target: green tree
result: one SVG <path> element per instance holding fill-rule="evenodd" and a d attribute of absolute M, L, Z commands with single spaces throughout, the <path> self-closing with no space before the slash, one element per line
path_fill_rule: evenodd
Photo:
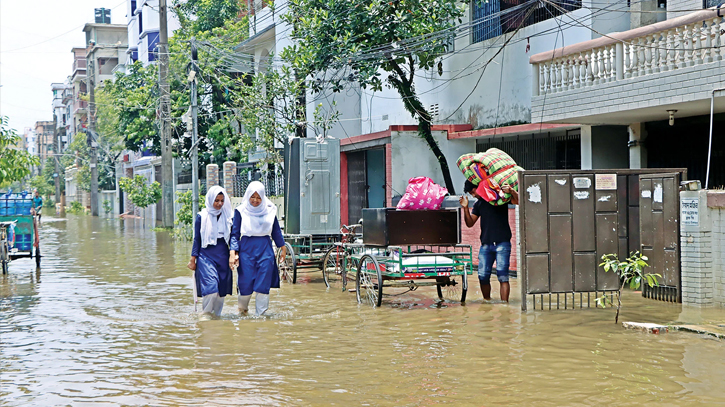
<path fill-rule="evenodd" d="M 29 183 L 31 188 L 38 191 L 39 195 L 43 197 L 47 197 L 55 193 L 55 189 L 54 185 L 49 184 L 45 178 L 41 175 L 38 175 L 31 178 Z"/>
<path fill-rule="evenodd" d="M 200 137 L 200 161 L 202 165 L 213 162 L 219 164 L 227 160 L 237 160 L 245 155 L 238 151 L 239 126 L 233 115 L 232 95 L 239 83 L 235 78 L 241 75 L 240 71 L 232 67 L 233 63 L 221 57 L 219 53 L 232 53 L 234 47 L 247 37 L 248 29 L 246 17 L 240 17 L 240 2 L 233 0 L 191 0 L 184 2 L 178 2 L 173 9 L 182 25 L 169 40 L 170 60 L 168 82 L 170 86 L 172 149 L 176 156 L 186 155 L 191 147 L 190 138 L 184 136 L 186 126 L 181 119 L 188 110 L 190 105 L 188 74 L 190 67 L 191 41 L 192 37 L 211 46 L 199 50 L 198 75 L 198 103 L 199 108 L 198 129 Z M 129 66 L 126 73 L 118 72 L 113 82 L 109 81 L 104 86 L 108 96 L 106 104 L 97 100 L 99 123 L 102 116 L 101 108 L 109 110 L 109 129 L 105 133 L 124 135 L 122 140 L 128 150 L 139 152 L 147 150 L 156 155 L 160 154 L 159 122 L 156 113 L 159 101 L 158 74 L 156 65 L 143 66 L 139 61 Z M 105 132 L 99 125 L 99 133 Z M 115 114 L 117 121 L 112 120 Z"/>
<path fill-rule="evenodd" d="M 120 188 L 127 193 L 130 201 L 137 207 L 143 210 L 150 205 L 158 202 L 161 197 L 161 186 L 157 181 L 149 182 L 143 175 L 136 175 L 135 177 L 131 178 L 124 177 L 119 179 Z M 145 224 L 145 215 L 144 217 L 144 226 Z"/>
<path fill-rule="evenodd" d="M 363 87 L 379 91 L 385 86 L 395 89 L 402 99 L 405 108 L 418 122 L 418 133 L 427 143 L 440 165 L 447 189 L 452 194 L 456 194 L 447 161 L 431 131 L 431 116 L 417 95 L 414 81 L 417 69 L 433 69 L 447 50 L 453 35 L 454 24 L 461 21 L 464 10 L 459 0 L 404 0 L 382 1 L 342 0 L 289 0 L 289 12 L 281 17 L 293 27 L 291 35 L 296 44 L 285 48 L 281 57 L 292 64 L 301 76 L 309 77 L 312 91 L 320 92 L 330 88 L 334 91 L 341 91 L 351 79 Z M 331 74 L 333 79 L 321 80 Z"/>
<path fill-rule="evenodd" d="M 156 109 L 158 105 L 157 66 L 153 64 L 145 67 L 138 61 L 127 67 L 127 73 L 117 72 L 113 81 L 106 81 L 99 93 L 105 103 L 97 105 L 97 116 L 106 127 L 105 132 L 111 134 L 125 135 L 122 139 L 126 148 L 132 151 L 141 151 L 148 149 L 155 154 L 160 155 L 160 141 L 156 119 Z"/>
<path fill-rule="evenodd" d="M 177 2 L 176 10 L 182 24 L 187 30 L 195 33 L 210 32 L 215 29 L 222 28 L 230 21 L 237 20 L 242 10 L 240 0 L 188 0 L 184 2 Z"/>
<path fill-rule="evenodd" d="M 0 117 L 0 184 L 10 183 L 21 180 L 29 175 L 33 166 L 39 165 L 40 163 L 38 158 L 29 154 L 26 150 L 18 149 L 15 147 L 22 144 L 22 138 L 17 134 L 15 130 L 9 127 L 7 117 Z"/>

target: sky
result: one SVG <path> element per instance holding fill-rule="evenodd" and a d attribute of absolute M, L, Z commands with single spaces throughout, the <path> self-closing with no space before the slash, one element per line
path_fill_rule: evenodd
<path fill-rule="evenodd" d="M 73 58 L 70 50 L 75 46 L 85 47 L 85 34 L 82 30 L 85 23 L 94 22 L 94 8 L 111 8 L 111 23 L 116 24 L 126 24 L 126 0 L 0 0 L 0 116 L 8 116 L 10 126 L 22 134 L 24 127 L 33 127 L 36 121 L 53 119 L 51 82 L 64 82 L 72 72 Z"/>

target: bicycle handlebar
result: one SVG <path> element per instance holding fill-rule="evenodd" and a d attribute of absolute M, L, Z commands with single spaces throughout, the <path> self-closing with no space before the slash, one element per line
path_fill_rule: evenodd
<path fill-rule="evenodd" d="M 350 232 L 354 232 L 354 230 L 362 226 L 361 224 L 355 224 L 351 225 L 344 225 L 343 224 L 342 229 L 346 229 Z"/>

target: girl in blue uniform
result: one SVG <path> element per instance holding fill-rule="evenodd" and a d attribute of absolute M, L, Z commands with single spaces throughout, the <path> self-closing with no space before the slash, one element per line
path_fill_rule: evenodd
<path fill-rule="evenodd" d="M 242 204 L 235 209 L 231 233 L 230 256 L 230 264 L 232 268 L 238 267 L 238 285 L 239 295 L 238 300 L 240 313 L 246 316 L 252 293 L 257 292 L 255 304 L 258 317 L 264 315 L 268 308 L 270 288 L 280 288 L 279 274 L 272 245 L 272 239 L 276 246 L 281 248 L 282 259 L 286 258 L 286 251 L 284 239 L 276 215 L 277 207 L 266 198 L 264 184 L 254 180 L 248 187 L 245 193 Z"/>
<path fill-rule="evenodd" d="M 202 297 L 202 308 L 203 312 L 219 316 L 223 307 L 224 296 L 232 294 L 233 278 L 229 260 L 230 225 L 232 212 L 231 203 L 225 189 L 219 186 L 212 186 L 206 194 L 206 207 L 196 216 L 192 252 L 188 268 L 195 271 L 195 280 L 197 297 Z"/>

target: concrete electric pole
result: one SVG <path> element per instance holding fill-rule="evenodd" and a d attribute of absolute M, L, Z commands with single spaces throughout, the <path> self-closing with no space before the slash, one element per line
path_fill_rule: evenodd
<path fill-rule="evenodd" d="M 174 221 L 173 198 L 173 168 L 171 146 L 170 109 L 170 89 L 167 79 L 169 62 L 168 45 L 167 6 L 166 0 L 159 0 L 159 41 L 158 45 L 159 61 L 160 119 L 160 131 L 162 162 L 161 168 L 162 172 L 162 208 L 163 212 L 162 223 L 163 227 L 173 227 Z"/>
<path fill-rule="evenodd" d="M 88 61 L 89 112 L 89 130 L 87 133 L 87 142 L 90 149 L 90 159 L 91 181 L 90 190 L 91 188 L 91 216 L 99 216 L 98 199 L 98 181 L 97 152 L 98 144 L 94 137 L 96 133 L 95 129 L 96 121 L 95 88 L 95 64 L 92 56 Z"/>
<path fill-rule="evenodd" d="M 59 162 L 60 158 L 60 144 L 59 139 L 60 135 L 57 129 L 57 116 L 54 114 L 53 126 L 54 130 L 54 163 L 55 167 L 54 173 L 55 195 L 55 202 L 60 204 L 60 196 L 61 192 L 60 183 L 60 166 Z"/>
<path fill-rule="evenodd" d="M 196 76 L 197 68 L 196 64 L 197 60 L 197 48 L 192 37 L 191 46 L 191 56 L 192 66 L 189 74 L 190 88 L 191 93 L 190 98 L 191 104 L 190 108 L 191 112 L 192 149 L 191 147 L 192 159 L 192 209 L 193 219 L 196 219 L 196 215 L 199 210 L 199 193 L 198 170 L 198 122 L 197 117 L 198 113 L 197 98 Z"/>

